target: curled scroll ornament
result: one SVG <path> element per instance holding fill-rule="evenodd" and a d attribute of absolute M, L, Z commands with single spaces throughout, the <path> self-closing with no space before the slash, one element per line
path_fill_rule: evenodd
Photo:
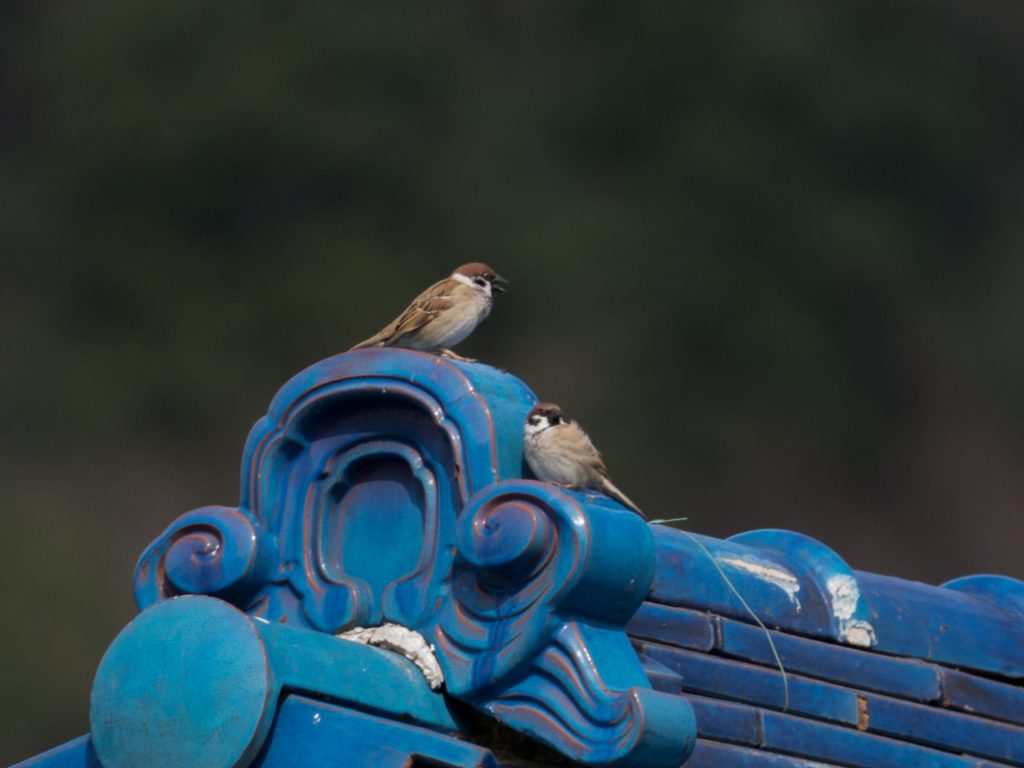
<path fill-rule="evenodd" d="M 622 628 L 646 595 L 653 576 L 653 538 L 642 519 L 616 505 L 587 500 L 581 495 L 527 479 L 498 482 L 470 500 L 457 525 L 457 555 L 449 597 L 432 632 L 450 693 L 583 763 L 671 767 L 681 764 L 693 746 L 693 711 L 683 698 L 652 691 Z"/>
<path fill-rule="evenodd" d="M 143 609 L 163 599 L 184 594 L 212 595 L 242 605 L 266 583 L 273 562 L 271 536 L 247 515 L 235 508 L 219 506 L 206 506 L 191 511 L 178 518 L 141 556 L 135 572 L 135 597 L 139 608 Z"/>

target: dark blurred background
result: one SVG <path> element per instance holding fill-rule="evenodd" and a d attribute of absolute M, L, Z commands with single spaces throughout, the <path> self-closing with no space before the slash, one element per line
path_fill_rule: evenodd
<path fill-rule="evenodd" d="M 975 571 L 1024 576 L 1020 545 L 1024 502 L 1024 107 L 1024 12 L 1019 2 L 696 3 L 496 2 L 470 4 L 254 0 L 39 0 L 0 4 L 0 234 L 3 246 L 0 507 L 3 535 L 0 763 L 6 764 L 86 732 L 90 680 L 105 646 L 134 614 L 130 578 L 137 555 L 174 517 L 200 504 L 236 502 L 240 453 L 247 430 L 290 374 L 375 332 L 421 289 L 464 261 L 485 260 L 513 281 L 491 318 L 459 351 L 513 371 L 584 424 L 603 451 L 617 482 L 654 517 L 688 516 L 690 529 L 721 536 L 759 527 L 795 528 L 828 543 L 855 567 L 935 583 Z"/>

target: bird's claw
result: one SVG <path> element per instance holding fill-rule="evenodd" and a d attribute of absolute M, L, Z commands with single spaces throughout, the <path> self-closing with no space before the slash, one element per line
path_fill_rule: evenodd
<path fill-rule="evenodd" d="M 438 354 L 441 356 L 453 360 L 462 362 L 473 363 L 479 362 L 475 359 L 466 357 L 459 355 L 452 350 L 445 348 L 440 348 Z"/>

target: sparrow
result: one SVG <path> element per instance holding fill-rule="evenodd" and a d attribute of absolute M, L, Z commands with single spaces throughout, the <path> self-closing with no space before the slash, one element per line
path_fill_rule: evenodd
<path fill-rule="evenodd" d="M 646 520 L 644 513 L 612 483 L 600 454 L 586 433 L 575 422 L 564 420 L 560 406 L 549 403 L 539 403 L 527 415 L 525 427 L 524 452 L 529 467 L 539 479 L 570 489 L 598 491 L 614 499 Z"/>
<path fill-rule="evenodd" d="M 490 314 L 494 291 L 505 292 L 508 281 L 487 265 L 480 263 L 468 263 L 459 267 L 448 277 L 434 284 L 421 293 L 397 318 L 375 335 L 352 347 L 350 351 L 364 348 L 389 346 L 435 352 L 458 360 L 469 360 L 453 353 L 450 349 L 465 339 Z"/>

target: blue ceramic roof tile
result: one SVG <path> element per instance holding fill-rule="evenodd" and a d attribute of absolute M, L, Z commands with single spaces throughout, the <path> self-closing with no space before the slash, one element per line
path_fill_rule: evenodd
<path fill-rule="evenodd" d="M 665 640 L 677 646 L 708 652 L 717 646 L 716 631 L 717 622 L 715 617 L 708 614 L 661 605 L 646 600 L 627 624 L 627 630 L 631 636 L 656 640 Z"/>
<path fill-rule="evenodd" d="M 956 713 L 893 698 L 858 691 L 791 674 L 788 678 L 789 692 L 789 714 L 834 721 L 869 731 L 948 749 L 969 751 L 981 756 L 1018 764 L 1024 760 L 1024 729 L 997 721 Z M 736 662 L 711 655 L 645 642 L 637 645 L 640 656 L 666 668 L 678 676 L 678 691 L 719 697 L 757 706 L 781 709 L 784 701 L 781 674 L 777 671 Z M 696 706 L 699 730 L 707 710 Z M 716 738 L 722 738 L 721 730 L 712 731 Z"/>
<path fill-rule="evenodd" d="M 723 657 L 677 649 L 652 643 L 643 643 L 640 647 L 641 658 L 652 658 L 681 677 L 681 690 L 731 699 L 764 707 L 782 709 L 785 702 L 785 687 L 779 670 L 734 661 Z M 856 726 L 859 718 L 858 694 L 855 690 L 788 673 L 787 680 L 789 697 L 788 711 Z"/>
<path fill-rule="evenodd" d="M 746 745 L 758 746 L 764 743 L 764 730 L 762 710 L 727 701 L 709 698 L 697 695 L 689 695 L 688 699 L 692 705 L 697 718 L 699 737 L 733 742 Z"/>
<path fill-rule="evenodd" d="M 93 746 L 91 737 L 87 734 L 11 767 L 14 768 L 103 768 L 97 757 Z"/>
<path fill-rule="evenodd" d="M 943 589 L 969 594 L 989 602 L 1001 611 L 1011 610 L 1015 612 L 1020 620 L 1024 620 L 1024 582 L 1006 576 L 989 574 L 978 574 L 961 577 L 942 584 Z"/>
<path fill-rule="evenodd" d="M 773 631 L 772 638 L 786 668 L 797 672 L 870 690 L 892 693 L 923 702 L 937 701 L 940 696 L 939 670 L 933 665 L 918 661 L 859 650 L 779 632 Z M 723 618 L 719 628 L 721 640 L 719 649 L 723 654 L 772 666 L 776 663 L 763 631 L 757 626 Z"/>
<path fill-rule="evenodd" d="M 952 750 L 961 750 L 1016 765 L 1024 765 L 1024 729 L 989 719 L 969 716 L 886 697 L 867 694 L 868 730 Z"/>
<path fill-rule="evenodd" d="M 1001 606 L 997 601 L 961 590 L 936 587 L 880 575 L 860 573 L 861 592 L 870 608 L 878 633 L 878 651 L 935 661 L 996 675 L 1019 679 L 1024 678 L 1024 620 L 1008 598 Z M 1021 583 L 1005 578 L 1002 583 Z"/>
<path fill-rule="evenodd" d="M 1024 765 L 1024 730 L 1013 723 L 1024 719 L 1024 691 L 1018 676 L 1022 661 L 1020 634 L 1024 622 L 1018 613 L 1017 582 L 1006 578 L 978 577 L 954 581 L 950 589 L 846 570 L 837 557 L 803 537 L 774 531 L 745 534 L 724 542 L 697 537 L 767 623 L 777 627 L 769 632 L 789 674 L 789 709 L 783 714 L 782 681 L 764 631 L 755 626 L 700 547 L 676 531 L 656 534 L 659 558 L 652 594 L 629 627 L 639 654 L 680 675 L 679 691 L 694 704 L 700 738 L 742 742 L 761 752 L 786 752 L 854 766 L 895 766 Z M 851 643 L 849 629 L 861 626 L 871 643 Z M 754 744 L 752 722 L 760 723 L 761 741 Z M 805 558 L 820 561 L 808 567 Z"/>
<path fill-rule="evenodd" d="M 890 654 L 933 661 L 1017 679 L 1024 678 L 1024 621 L 1020 606 L 1024 583 L 1003 577 L 975 577 L 936 587 L 879 575 L 852 571 L 837 554 L 811 538 L 791 532 L 772 530 L 750 532 L 722 540 L 693 535 L 714 556 L 714 564 L 693 539 L 679 531 L 660 526 L 656 530 L 657 563 L 651 601 L 702 610 L 747 621 L 749 616 L 715 569 L 715 563 L 724 570 L 766 624 L 803 636 L 818 637 Z"/>
<path fill-rule="evenodd" d="M 293 695 L 286 698 L 280 706 L 273 729 L 263 750 L 252 764 L 253 768 L 337 768 L 340 764 L 350 768 L 407 768 L 418 763 L 433 768 L 498 768 L 498 763 L 489 750 L 401 722 L 375 717 L 350 709 Z M 411 763 L 409 754 L 430 756 Z"/>
<path fill-rule="evenodd" d="M 800 576 L 778 558 L 746 546 L 694 534 L 695 538 L 711 551 L 716 560 L 751 604 L 756 604 L 762 620 L 771 625 L 824 634 L 828 616 L 820 602 L 808 600 Z M 748 618 L 746 612 L 719 575 L 714 565 L 693 540 L 676 530 L 662 526 L 655 526 L 656 560 L 655 576 L 649 599 L 653 602 L 682 607 L 689 607 L 744 619 Z"/>
<path fill-rule="evenodd" d="M 875 735 L 852 729 L 764 710 L 763 715 L 764 739 L 763 746 L 770 750 L 822 759 L 860 768 L 975 768 L 982 762 L 978 759 L 933 749 L 908 742 Z"/>
<path fill-rule="evenodd" d="M 691 758 L 686 764 L 686 768 L 838 768 L 833 764 L 828 764 L 787 755 L 762 751 L 729 743 L 716 742 L 710 739 L 700 739 Z"/>
<path fill-rule="evenodd" d="M 943 704 L 947 707 L 1024 725 L 1024 688 L 965 673 L 954 669 L 942 669 L 940 673 Z"/>
<path fill-rule="evenodd" d="M 637 651 L 644 671 L 653 689 L 675 695 L 679 693 L 683 688 L 681 675 L 666 665 L 657 660 L 649 653 L 643 652 L 644 644 L 634 643 L 634 647 Z"/>

